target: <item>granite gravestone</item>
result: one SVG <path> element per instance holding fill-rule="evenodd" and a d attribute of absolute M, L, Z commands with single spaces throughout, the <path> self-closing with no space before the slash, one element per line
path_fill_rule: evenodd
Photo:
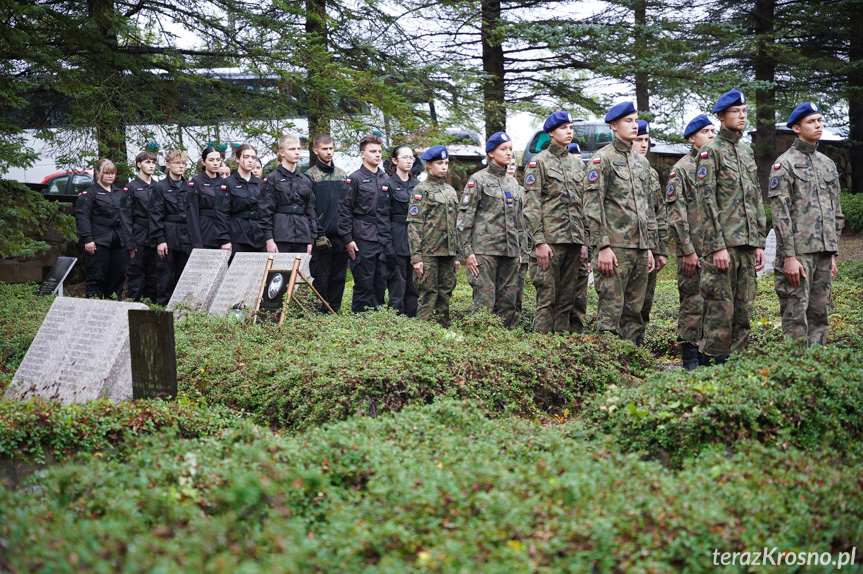
<path fill-rule="evenodd" d="M 129 344 L 128 310 L 133 309 L 148 309 L 145 304 L 63 297 L 55 300 L 14 376 L 5 396 L 9 398 L 27 399 L 36 396 L 67 403 L 77 403 L 106 397 L 113 400 L 132 400 L 132 383 Z"/>
<path fill-rule="evenodd" d="M 764 252 L 765 262 L 765 266 L 761 271 L 757 272 L 757 276 L 761 276 L 773 273 L 776 257 L 777 243 L 774 229 L 770 229 L 766 239 L 766 244 Z"/>
<path fill-rule="evenodd" d="M 177 393 L 176 360 L 173 313 L 169 311 L 128 310 L 133 396 L 134 400 L 152 398 L 175 398 Z"/>
<path fill-rule="evenodd" d="M 238 315 L 249 315 L 253 313 L 258 300 L 268 257 L 274 255 L 273 270 L 291 270 L 297 257 L 301 258 L 300 272 L 312 283 L 309 272 L 309 263 L 312 255 L 304 253 L 282 253 L 272 254 L 256 252 L 254 253 L 236 253 L 234 258 L 209 308 L 210 312 L 220 315 L 225 315 L 231 313 Z"/>
<path fill-rule="evenodd" d="M 207 249 L 194 249 L 175 288 L 172 296 L 166 308 L 171 311 L 180 305 L 207 310 L 222 282 L 228 267 L 230 252 L 225 250 Z"/>
<path fill-rule="evenodd" d="M 38 291 L 38 295 L 50 295 L 57 293 L 62 297 L 62 285 L 68 275 L 77 261 L 76 257 L 59 257 L 53 266 L 47 277 L 45 278 Z"/>

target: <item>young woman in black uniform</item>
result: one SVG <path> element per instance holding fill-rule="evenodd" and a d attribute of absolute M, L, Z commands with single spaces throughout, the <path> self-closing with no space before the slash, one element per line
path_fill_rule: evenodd
<path fill-rule="evenodd" d="M 221 249 L 236 252 L 263 252 L 265 247 L 264 235 L 259 224 L 258 206 L 262 188 L 262 180 L 252 173 L 257 157 L 256 149 L 249 144 L 245 143 L 236 148 L 235 153 L 237 168 L 222 184 L 217 192 L 216 208 L 217 218 L 217 236 Z"/>
<path fill-rule="evenodd" d="M 383 250 L 387 265 L 387 286 L 389 293 L 389 306 L 400 313 L 410 317 L 416 317 L 419 293 L 413 282 L 413 268 L 411 261 L 407 230 L 408 205 L 414 188 L 420 182 L 411 174 L 415 159 L 412 149 L 407 145 L 396 146 L 392 153 L 391 162 L 395 169 L 386 184 L 389 197 L 389 217 L 384 219 L 390 228 L 389 233 L 385 234 L 386 240 Z"/>
<path fill-rule="evenodd" d="M 218 239 L 216 228 L 217 217 L 215 207 L 216 193 L 224 183 L 224 179 L 219 175 L 218 170 L 222 161 L 220 153 L 212 146 L 206 146 L 202 152 L 202 171 L 191 179 L 191 184 L 197 193 L 199 204 L 200 228 L 204 249 L 219 249 L 221 245 Z"/>
<path fill-rule="evenodd" d="M 81 240 L 83 261 L 86 272 L 86 297 L 106 298 L 115 295 L 118 299 L 122 296 L 126 267 L 129 260 L 127 249 L 127 241 L 121 222 L 121 204 L 123 200 L 123 191 L 113 186 L 116 176 L 116 167 L 109 159 L 100 159 L 95 168 L 96 183 L 79 195 L 76 201 L 75 210 L 77 232 Z"/>

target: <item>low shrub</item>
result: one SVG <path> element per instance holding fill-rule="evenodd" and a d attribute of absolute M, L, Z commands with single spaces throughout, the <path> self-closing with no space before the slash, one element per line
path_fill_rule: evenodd
<path fill-rule="evenodd" d="M 30 284 L 11 285 L 0 282 L 0 396 L 4 393 L 38 330 L 55 297 L 41 297 L 37 295 L 37 286 Z"/>
<path fill-rule="evenodd" d="M 629 343 L 598 335 L 545 336 L 503 329 L 499 318 L 483 311 L 454 322 L 453 329 L 444 329 L 435 324 L 409 319 L 387 310 L 356 316 L 315 316 L 287 320 L 282 326 L 258 325 L 207 316 L 194 316 L 178 327 L 177 342 L 180 389 L 253 414 L 258 422 L 296 430 L 358 414 L 372 414 L 397 410 L 409 404 L 426 404 L 443 397 L 476 399 L 495 412 L 540 417 L 578 409 L 586 397 L 610 384 L 625 384 L 643 376 L 651 366 L 652 356 Z"/>
<path fill-rule="evenodd" d="M 481 571 L 486 572 L 705 572 L 716 570 L 714 551 L 761 551 L 765 546 L 832 554 L 848 550 L 863 537 L 863 501 L 858 459 L 843 460 L 833 451 L 810 453 L 752 445 L 731 458 L 713 449 L 676 472 L 616 451 L 612 444 L 579 440 L 577 425 L 548 428 L 515 419 L 498 422 L 476 407 L 445 401 L 424 408 L 411 407 L 394 416 L 362 417 L 287 438 L 245 428 L 217 436 L 185 440 L 159 434 L 149 437 L 122 463 L 98 460 L 47 469 L 19 491 L 0 490 L 0 536 L 11 567 L 22 572 L 100 571 L 327 572 Z"/>
<path fill-rule="evenodd" d="M 64 213 L 64 204 L 47 200 L 39 193 L 15 181 L 0 179 L 0 258 L 29 257 L 48 250 L 49 246 L 46 242 L 29 237 L 32 230 L 38 237 L 49 231 L 53 231 L 71 240 L 77 239 L 75 220 L 73 215 Z"/>
<path fill-rule="evenodd" d="M 165 430 L 172 430 L 178 438 L 207 436 L 241 424 L 238 416 L 223 408 L 210 408 L 181 396 L 175 403 L 158 400 L 115 403 L 105 400 L 69 405 L 35 398 L 27 401 L 0 400 L 0 459 L 25 459 L 37 462 L 45 462 L 47 457 L 58 461 L 77 454 L 100 452 L 100 456 L 123 458 L 141 436 Z"/>
<path fill-rule="evenodd" d="M 842 452 L 859 450 L 863 441 L 863 358 L 859 351 L 834 346 L 806 348 L 797 344 L 770 344 L 739 357 L 720 367 L 700 369 L 692 373 L 680 371 L 650 378 L 636 389 L 613 387 L 598 395 L 584 411 L 584 421 L 593 433 L 612 436 L 625 451 L 644 451 L 676 466 L 711 445 L 735 446 L 744 441 L 756 441 L 811 450 L 825 445 Z"/>
<path fill-rule="evenodd" d="M 843 214 L 845 218 L 845 229 L 858 232 L 863 231 L 863 194 L 842 193 L 840 200 Z"/>

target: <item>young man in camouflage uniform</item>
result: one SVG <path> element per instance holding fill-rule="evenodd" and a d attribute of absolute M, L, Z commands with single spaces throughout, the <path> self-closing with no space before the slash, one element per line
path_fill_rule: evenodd
<path fill-rule="evenodd" d="M 515 327 L 517 319 L 516 303 L 520 260 L 519 221 L 521 217 L 522 199 L 519 187 L 513 178 L 507 177 L 506 170 L 512 158 L 512 141 L 505 132 L 497 132 L 489 138 L 486 145 L 488 167 L 472 175 L 467 183 L 462 196 L 457 223 L 461 249 L 467 269 L 467 278 L 473 289 L 474 312 L 483 306 L 501 317 L 506 327 L 510 329 Z"/>
<path fill-rule="evenodd" d="M 683 367 L 690 371 L 696 369 L 702 361 L 698 348 L 702 335 L 702 324 L 703 300 L 700 293 L 700 269 L 699 256 L 704 253 L 700 210 L 695 197 L 696 161 L 699 150 L 714 137 L 714 127 L 706 115 L 700 114 L 690 121 L 684 131 L 684 136 L 692 145 L 689 153 L 677 162 L 670 173 L 666 196 L 668 227 L 675 238 L 677 262 L 677 278 L 680 303 L 678 321 L 678 342 L 681 346 Z"/>
<path fill-rule="evenodd" d="M 459 244 L 456 226 L 458 211 L 458 197 L 454 189 L 446 183 L 446 173 L 448 169 L 448 153 L 445 146 L 439 145 L 428 149 L 420 158 L 426 162 L 427 179 L 414 188 L 408 212 L 408 237 L 412 263 L 415 273 L 415 283 L 420 293 L 417 317 L 427 321 L 434 317 L 444 328 L 449 326 L 449 302 L 456 283 L 456 274 L 459 267 Z"/>
<path fill-rule="evenodd" d="M 584 187 L 586 219 L 589 223 L 591 241 L 594 251 L 595 287 L 599 297 L 597 327 L 598 332 L 610 332 L 635 343 L 644 324 L 641 313 L 646 295 L 649 275 L 654 269 L 653 251 L 656 234 L 656 220 L 651 208 L 650 167 L 646 159 L 631 149 L 638 132 L 637 112 L 631 102 L 624 102 L 611 108 L 604 118 L 614 133 L 613 143 L 597 151 L 588 164 Z"/>
<path fill-rule="evenodd" d="M 584 236 L 584 240 L 587 247 L 587 253 L 579 265 L 578 276 L 576 283 L 576 295 L 575 302 L 571 315 L 571 323 L 584 325 L 587 308 L 587 297 L 589 286 L 589 277 L 592 272 L 589 228 L 585 223 Z M 570 143 L 567 150 L 576 161 L 576 165 L 580 167 L 584 173 L 584 163 L 582 160 L 582 154 L 578 143 Z M 580 199 L 583 207 L 584 203 L 584 180 L 585 172 L 580 179 L 579 192 L 581 195 Z"/>
<path fill-rule="evenodd" d="M 348 263 L 348 255 L 344 244 L 338 232 L 338 205 L 343 197 L 347 176 L 344 171 L 333 164 L 334 140 L 329 134 L 318 134 L 313 141 L 313 148 L 316 158 L 315 165 L 305 173 L 312 180 L 317 221 L 317 232 L 310 262 L 310 271 L 315 287 L 335 312 L 339 311 L 343 299 Z M 327 309 L 322 305 L 320 311 Z"/>
<path fill-rule="evenodd" d="M 649 321 L 650 311 L 652 307 L 658 272 L 662 270 L 667 263 L 668 247 L 668 229 L 665 202 L 660 186 L 658 174 L 654 168 L 650 166 L 650 202 L 657 225 L 654 245 L 655 269 L 649 274 L 646 294 L 641 313 L 643 324 L 636 336 L 636 344 L 642 344 L 646 326 Z M 633 143 L 633 149 L 639 154 L 646 158 L 650 146 L 649 123 L 644 120 L 638 120 L 638 134 Z"/>
<path fill-rule="evenodd" d="M 532 242 L 527 234 L 524 220 L 523 207 L 525 191 L 523 187 L 519 185 L 515 176 L 517 168 L 517 163 L 514 158 L 510 162 L 507 168 L 507 176 L 512 179 L 514 183 L 518 188 L 522 204 L 522 208 L 519 213 L 518 228 L 521 262 L 519 266 L 517 286 L 516 303 L 516 315 L 515 324 L 518 325 L 521 318 L 523 307 L 523 300 L 524 288 L 529 264 L 530 256 L 532 252 Z"/>
<path fill-rule="evenodd" d="M 550 136 L 549 146 L 531 159 L 525 171 L 525 195 L 524 217 L 528 235 L 536 247 L 530 265 L 532 281 L 537 290 L 536 311 L 533 327 L 536 332 L 581 332 L 584 326 L 573 311 L 576 303 L 578 274 L 580 265 L 587 257 L 580 186 L 583 169 L 579 161 L 573 158 L 567 149 L 573 137 L 573 121 L 569 112 L 559 111 L 547 117 L 543 128 Z"/>
<path fill-rule="evenodd" d="M 704 300 L 703 317 L 703 334 L 700 349 L 709 362 L 723 363 L 730 353 L 745 346 L 750 332 L 749 316 L 756 292 L 756 272 L 764 266 L 764 247 L 766 236 L 766 221 L 752 148 L 741 141 L 748 113 L 745 96 L 739 90 L 731 90 L 720 97 L 713 109 L 721 124 L 720 135 L 703 146 L 699 153 L 696 174 L 696 197 L 703 214 L 705 252 L 701 259 L 702 268 L 700 282 L 701 293 Z"/>
<path fill-rule="evenodd" d="M 798 135 L 792 147 L 778 158 L 773 167 L 769 187 L 773 218 L 777 241 L 774 282 L 781 308 L 783 334 L 795 340 L 805 340 L 809 344 L 825 344 L 829 332 L 828 309 L 833 279 L 837 271 L 836 262 L 838 243 L 844 224 L 844 217 L 841 210 L 838 172 L 833 161 L 817 150 L 817 143 L 822 135 L 822 117 L 819 107 L 810 101 L 797 107 L 791 114 L 786 125 Z"/>

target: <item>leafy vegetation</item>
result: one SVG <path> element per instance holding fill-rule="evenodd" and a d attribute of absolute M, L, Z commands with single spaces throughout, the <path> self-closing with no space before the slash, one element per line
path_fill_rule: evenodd
<path fill-rule="evenodd" d="M 0 258 L 29 257 L 49 249 L 48 244 L 30 235 L 41 237 L 46 231 L 53 230 L 70 239 L 77 238 L 74 217 L 63 212 L 63 204 L 44 199 L 42 195 L 16 182 L 0 179 Z"/>

